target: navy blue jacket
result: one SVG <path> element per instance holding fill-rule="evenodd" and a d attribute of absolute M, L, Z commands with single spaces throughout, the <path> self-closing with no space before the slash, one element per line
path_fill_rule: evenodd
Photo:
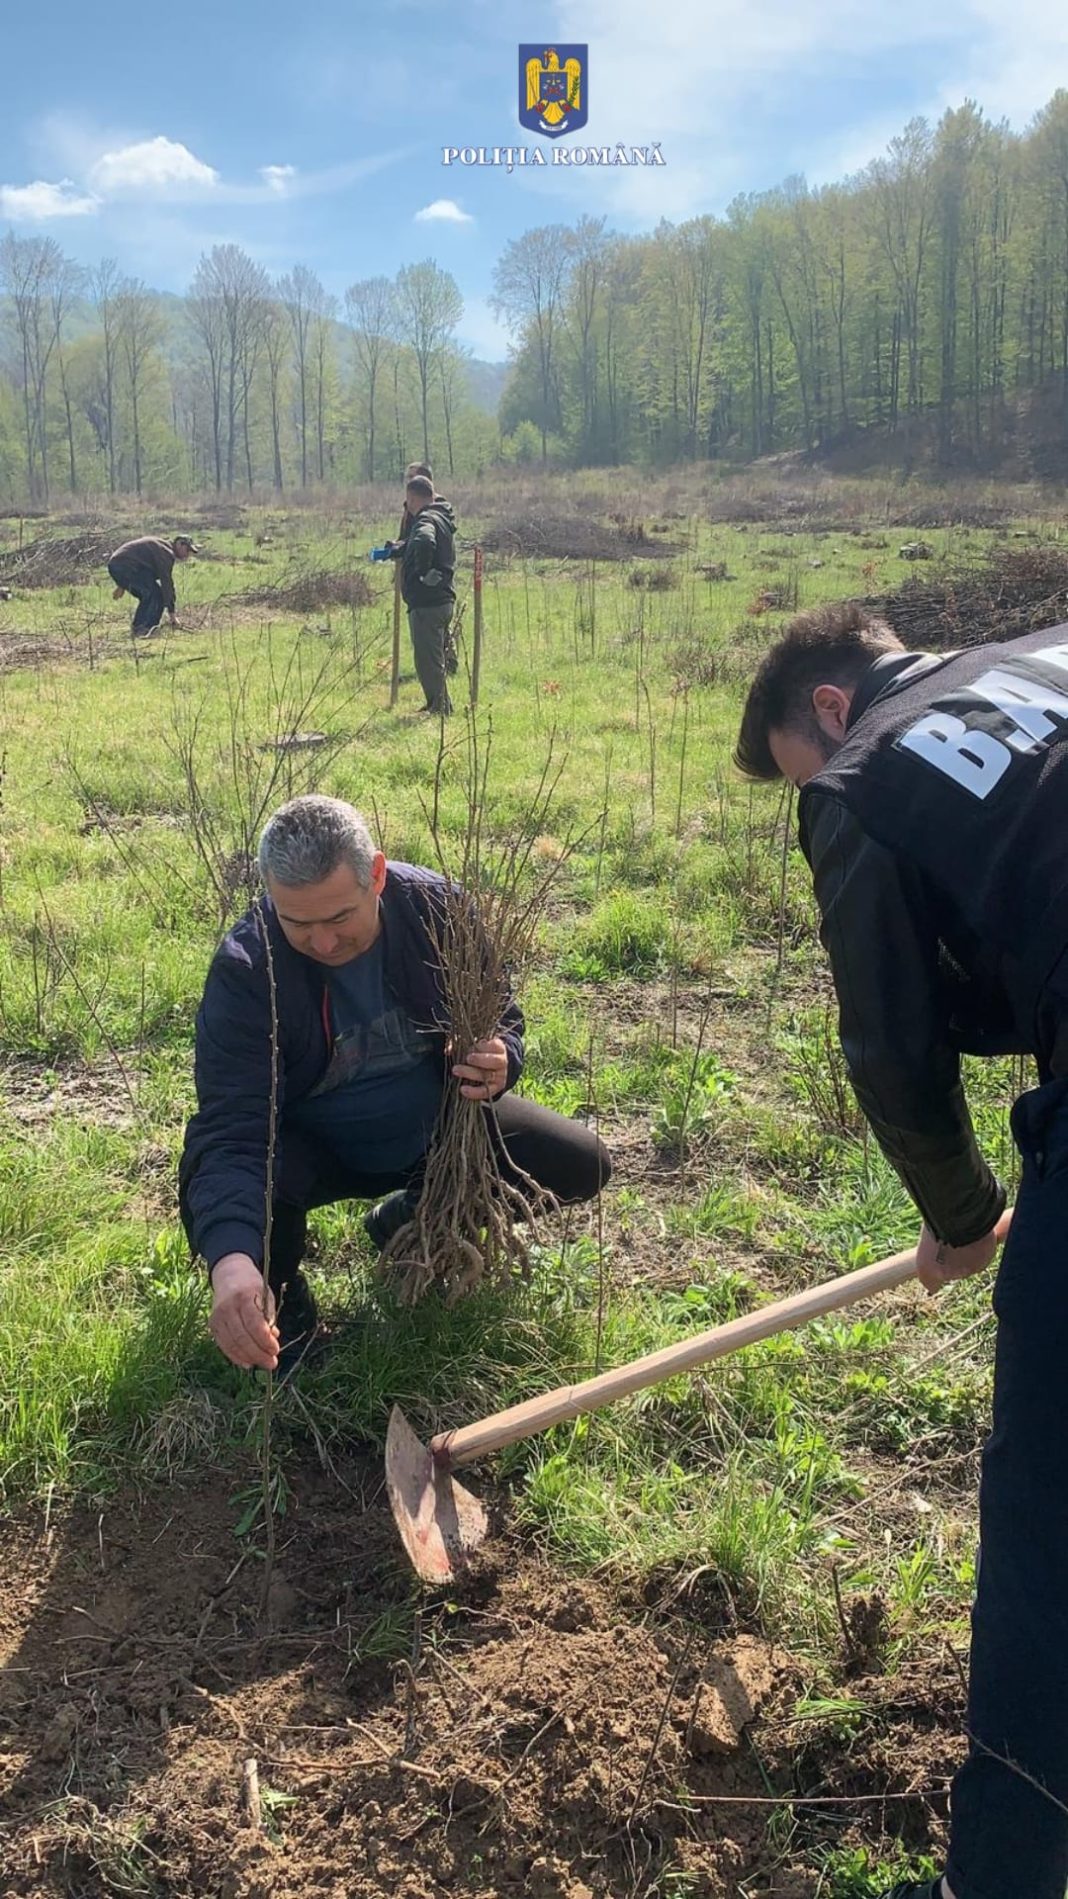
<path fill-rule="evenodd" d="M 278 1093 L 274 1180 L 279 1180 L 285 1108 L 310 1094 L 327 1068 L 330 1051 L 326 977 L 323 966 L 293 948 L 284 935 L 270 900 L 266 896 L 233 927 L 214 954 L 196 1021 L 195 1070 L 198 1110 L 188 1123 L 179 1174 L 183 1214 L 194 1250 L 212 1266 L 228 1252 L 241 1252 L 262 1261 L 271 1083 L 271 1017 L 266 955 L 260 918 L 266 923 L 273 960 L 279 1028 Z M 448 1021 L 440 956 L 433 953 L 441 938 L 446 880 L 428 869 L 390 861 L 380 905 L 385 979 L 410 1018 L 440 1032 L 443 1067 Z M 498 1031 L 508 1048 L 508 1088 L 517 1082 L 523 1066 L 523 1016 L 511 995 L 506 998 Z"/>

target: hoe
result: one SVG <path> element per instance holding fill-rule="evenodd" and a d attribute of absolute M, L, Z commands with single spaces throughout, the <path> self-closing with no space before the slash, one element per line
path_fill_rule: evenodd
<path fill-rule="evenodd" d="M 410 1560 L 421 1577 L 430 1582 L 448 1581 L 459 1573 L 488 1534 L 485 1507 L 454 1479 L 452 1472 L 489 1453 L 749 1345 L 903 1284 L 916 1273 L 916 1252 L 908 1251 L 803 1291 L 585 1381 L 528 1400 L 478 1422 L 436 1436 L 424 1448 L 398 1407 L 393 1408 L 386 1441 L 386 1480 L 393 1513 Z M 1005 1215 L 998 1230 L 1003 1235 L 1009 1219 Z"/>

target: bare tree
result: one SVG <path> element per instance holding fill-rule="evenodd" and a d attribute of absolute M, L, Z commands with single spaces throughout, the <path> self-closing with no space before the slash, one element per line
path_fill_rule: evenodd
<path fill-rule="evenodd" d="M 66 429 L 68 453 L 68 475 L 70 491 L 74 495 L 78 490 L 78 485 L 74 422 L 74 408 L 65 350 L 61 338 L 57 345 L 56 358 L 58 367 L 61 398 L 63 406 Z"/>
<path fill-rule="evenodd" d="M 571 260 L 569 309 L 569 326 L 577 370 L 581 403 L 581 459 L 593 460 L 597 430 L 598 384 L 598 344 L 596 326 L 600 306 L 602 286 L 607 268 L 607 241 L 605 237 L 605 219 L 583 216 L 569 237 L 568 248 Z"/>
<path fill-rule="evenodd" d="M 337 298 L 323 290 L 313 320 L 313 353 L 316 381 L 316 421 L 319 481 L 325 481 L 325 446 L 327 403 L 327 387 L 333 365 L 333 337 L 338 311 Z"/>
<path fill-rule="evenodd" d="M 455 475 L 453 422 L 465 383 L 469 352 L 461 348 L 452 347 L 441 350 L 438 360 L 438 370 L 445 430 L 448 466 L 450 476 Z"/>
<path fill-rule="evenodd" d="M 211 454 L 204 426 L 209 403 L 205 401 L 207 383 L 202 362 L 182 356 L 171 368 L 172 405 L 175 431 L 187 451 L 192 484 L 195 489 L 211 478 Z"/>
<path fill-rule="evenodd" d="M 880 239 L 893 276 L 905 338 L 907 370 L 907 414 L 910 419 L 920 407 L 923 398 L 921 353 L 924 273 L 932 222 L 932 138 L 927 122 L 917 117 L 909 122 L 902 135 L 890 141 L 890 158 L 874 160 L 868 171 L 878 209 Z"/>
<path fill-rule="evenodd" d="M 189 315 L 204 353 L 211 412 L 215 487 L 218 492 L 222 486 L 222 413 L 223 385 L 226 351 L 226 321 L 215 273 L 210 258 L 202 256 L 195 271 L 188 299 Z"/>
<path fill-rule="evenodd" d="M 55 351 L 67 434 L 70 493 L 76 493 L 78 488 L 72 398 L 63 339 L 63 326 L 71 300 L 84 288 L 85 272 L 79 267 L 66 260 L 62 268 L 53 275 L 49 289 L 51 326 L 55 337 Z"/>
<path fill-rule="evenodd" d="M 345 292 L 345 308 L 352 335 L 357 368 L 365 391 L 367 408 L 366 472 L 369 482 L 375 481 L 376 394 L 380 368 L 396 324 L 396 303 L 393 285 L 384 277 L 376 277 L 352 284 Z"/>
<path fill-rule="evenodd" d="M 429 462 L 429 390 L 432 367 L 452 338 L 463 313 L 462 297 L 453 277 L 430 259 L 421 263 L 403 268 L 397 278 L 397 296 L 405 338 L 411 347 L 417 363 L 420 385 L 424 459 Z"/>
<path fill-rule="evenodd" d="M 19 346 L 27 487 L 31 498 L 49 501 L 47 407 L 48 379 L 53 357 L 61 339 L 62 325 L 82 274 L 51 238 L 20 238 L 9 231 L 0 242 L 0 285 L 8 295 Z"/>
<path fill-rule="evenodd" d="M 264 314 L 271 290 L 265 271 L 237 244 L 217 245 L 198 265 L 193 287 L 194 320 L 208 357 L 217 437 L 217 487 L 222 486 L 222 439 L 225 432 L 225 473 L 227 490 L 234 486 L 239 419 L 243 428 L 248 483 L 252 486 L 251 450 L 248 423 L 249 396 L 263 337 Z"/>
<path fill-rule="evenodd" d="M 119 266 L 113 258 L 104 258 L 91 276 L 92 294 L 102 333 L 103 381 L 103 411 L 107 460 L 109 493 L 116 492 L 115 393 L 116 341 L 114 303 L 119 281 Z"/>
<path fill-rule="evenodd" d="M 559 422 L 559 402 L 556 371 L 556 346 L 569 270 L 569 234 L 564 226 L 539 226 L 510 241 L 495 268 L 492 306 L 516 335 L 535 344 L 540 379 L 542 460 L 547 461 L 547 435 Z"/>
<path fill-rule="evenodd" d="M 272 438 L 273 478 L 275 490 L 281 492 L 284 486 L 280 425 L 280 414 L 282 381 L 290 350 L 290 332 L 284 306 L 273 298 L 265 306 L 263 318 L 263 348 L 267 369 Z"/>
<path fill-rule="evenodd" d="M 115 298 L 117 333 L 126 370 L 131 409 L 133 440 L 135 490 L 138 496 L 143 492 L 141 417 L 141 400 L 145 373 L 154 352 L 163 340 L 165 326 L 156 300 L 139 279 L 124 279 Z"/>
<path fill-rule="evenodd" d="M 392 371 L 393 451 L 395 472 L 399 476 L 405 464 L 404 439 L 401 411 L 400 382 L 402 367 L 406 366 L 407 353 L 404 338 L 402 318 L 397 300 L 395 295 L 389 315 Z"/>
<path fill-rule="evenodd" d="M 254 485 L 250 424 L 250 398 L 258 364 L 266 348 L 266 336 L 271 304 L 271 286 L 266 272 L 251 260 L 245 259 L 249 268 L 242 270 L 235 301 L 232 346 L 236 357 L 247 483 L 250 493 Z"/>
<path fill-rule="evenodd" d="M 308 391 L 314 340 L 314 321 L 322 308 L 325 292 L 320 281 L 307 267 L 298 264 L 291 273 L 281 279 L 278 288 L 291 325 L 297 380 L 299 430 L 301 449 L 301 486 L 306 488 L 308 473 Z"/>

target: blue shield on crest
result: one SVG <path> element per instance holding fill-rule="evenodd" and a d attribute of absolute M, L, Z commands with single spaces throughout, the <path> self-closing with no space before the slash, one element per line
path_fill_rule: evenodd
<path fill-rule="evenodd" d="M 519 121 L 524 128 L 554 139 L 586 126 L 588 116 L 588 45 L 579 44 L 547 46 L 539 43 L 519 45 Z"/>

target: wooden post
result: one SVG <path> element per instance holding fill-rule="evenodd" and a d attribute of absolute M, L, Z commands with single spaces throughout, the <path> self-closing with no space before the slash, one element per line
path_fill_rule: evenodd
<path fill-rule="evenodd" d="M 392 661 L 389 705 L 391 709 L 396 706 L 399 693 L 401 630 L 401 575 L 400 562 L 396 561 L 394 567 Z"/>
<path fill-rule="evenodd" d="M 481 664 L 482 640 L 483 548 L 477 544 L 474 550 L 473 633 L 470 702 L 473 707 L 477 705 Z"/>
<path fill-rule="evenodd" d="M 262 1830 L 262 1806 L 257 1759 L 248 1757 L 243 1764 L 243 1790 L 246 1815 L 249 1825 L 256 1830 Z"/>

